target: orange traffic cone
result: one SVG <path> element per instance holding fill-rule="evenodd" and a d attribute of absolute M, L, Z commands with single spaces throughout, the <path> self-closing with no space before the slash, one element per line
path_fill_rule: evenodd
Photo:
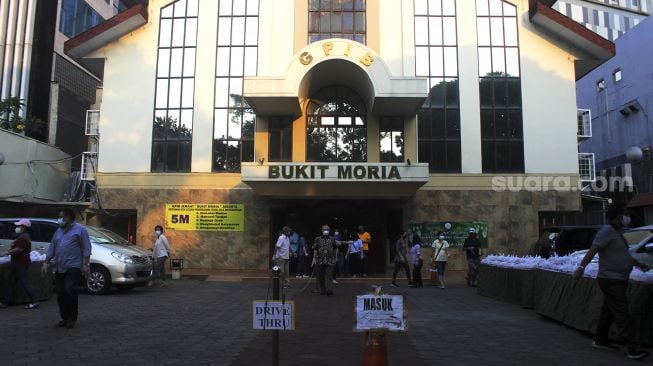
<path fill-rule="evenodd" d="M 387 331 L 382 329 L 374 329 L 366 332 L 365 344 L 363 354 L 363 359 L 362 366 L 388 366 L 388 361 L 386 343 L 386 335 Z"/>

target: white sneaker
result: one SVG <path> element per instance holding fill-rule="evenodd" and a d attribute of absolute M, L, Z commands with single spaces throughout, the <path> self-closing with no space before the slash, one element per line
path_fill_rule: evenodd
<path fill-rule="evenodd" d="M 337 286 L 338 282 L 336 280 L 332 280 L 332 284 L 336 284 Z"/>

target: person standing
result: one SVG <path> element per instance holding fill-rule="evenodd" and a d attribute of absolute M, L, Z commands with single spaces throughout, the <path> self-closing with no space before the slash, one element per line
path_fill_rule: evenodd
<path fill-rule="evenodd" d="M 463 247 L 465 251 L 468 264 L 467 285 L 470 287 L 476 287 L 476 282 L 479 270 L 481 253 L 480 249 L 481 245 L 479 240 L 477 237 L 476 229 L 472 227 L 468 231 L 468 236 L 465 241 Z"/>
<path fill-rule="evenodd" d="M 0 302 L 0 308 L 5 308 L 11 303 L 16 285 L 20 284 L 28 296 L 30 302 L 23 308 L 28 309 L 36 309 L 39 305 L 29 281 L 28 274 L 30 265 L 31 239 L 28 231 L 31 226 L 31 222 L 26 219 L 22 219 L 14 223 L 15 227 L 16 238 L 12 243 L 10 249 L 6 254 L 11 256 L 10 263 L 10 272 L 5 295 Z"/>
<path fill-rule="evenodd" d="M 331 289 L 332 283 L 331 281 L 332 267 L 335 263 L 337 242 L 334 238 L 330 236 L 330 228 L 326 224 L 322 226 L 322 235 L 315 238 L 312 248 L 313 248 L 315 260 L 317 281 L 319 286 L 320 295 L 332 296 L 333 292 Z"/>
<path fill-rule="evenodd" d="M 344 276 L 344 252 L 342 252 L 342 249 L 346 250 L 347 247 L 343 245 L 338 245 L 336 252 L 336 262 L 333 267 L 332 274 L 332 282 L 335 286 L 338 284 L 337 280 L 337 276 Z M 342 237 L 338 229 L 335 229 L 333 237 L 337 244 L 342 241 Z"/>
<path fill-rule="evenodd" d="M 409 244 L 408 234 L 405 230 L 397 241 L 396 240 L 394 253 L 394 268 L 391 286 L 400 287 L 396 282 L 396 278 L 399 271 L 402 267 L 404 269 L 409 286 L 411 283 L 410 270 L 408 264 L 407 256 L 407 252 Z"/>
<path fill-rule="evenodd" d="M 346 253 L 347 261 L 349 265 L 349 270 L 352 279 L 355 279 L 360 273 L 361 260 L 362 248 L 363 245 L 361 240 L 355 235 L 352 232 L 350 235 L 350 240 L 348 243 L 348 248 Z"/>
<path fill-rule="evenodd" d="M 368 265 L 369 247 L 371 243 L 372 239 L 371 235 L 366 231 L 362 225 L 358 225 L 358 235 L 363 244 L 361 254 L 361 268 L 362 276 L 365 277 L 368 275 Z"/>
<path fill-rule="evenodd" d="M 297 274 L 298 268 L 299 235 L 295 231 L 291 231 L 289 238 L 290 245 L 289 266 L 289 273 Z"/>
<path fill-rule="evenodd" d="M 411 256 L 413 264 L 413 287 L 418 288 L 422 288 L 423 286 L 421 272 L 423 264 L 423 259 L 421 255 L 421 240 L 414 240 L 413 245 L 411 249 Z M 420 238 L 417 235 L 416 238 Z"/>
<path fill-rule="evenodd" d="M 165 272 L 165 266 L 166 262 L 169 257 L 170 249 L 169 243 L 167 237 L 163 233 L 163 227 L 158 224 L 155 228 L 155 237 L 156 237 L 153 249 L 153 253 L 155 258 L 155 280 L 160 281 L 160 286 L 163 287 L 167 286 L 165 282 L 166 275 Z"/>
<path fill-rule="evenodd" d="M 433 259 L 436 265 L 436 269 L 441 289 L 445 289 L 444 275 L 448 259 L 450 255 L 448 254 L 447 250 L 450 246 L 448 242 L 445 239 L 444 235 L 440 232 L 437 239 L 432 244 L 434 254 Z"/>
<path fill-rule="evenodd" d="M 628 243 L 621 233 L 621 230 L 629 225 L 631 219 L 626 213 L 623 206 L 618 204 L 612 204 L 608 207 L 606 216 L 610 224 L 603 225 L 597 233 L 590 248 L 580 263 L 574 274 L 576 280 L 581 278 L 587 266 L 598 252 L 599 258 L 597 280 L 598 285 L 604 296 L 604 301 L 598 321 L 596 333 L 592 347 L 607 350 L 617 350 L 618 348 L 610 343 L 608 336 L 612 323 L 616 324 L 620 336 L 627 344 L 627 357 L 631 359 L 641 359 L 648 356 L 648 352 L 640 349 L 640 345 L 633 333 L 633 320 L 630 315 L 627 294 L 628 282 L 634 265 L 648 272 L 649 267 L 633 258 L 630 253 Z"/>
<path fill-rule="evenodd" d="M 75 211 L 65 207 L 59 214 L 58 222 L 59 228 L 54 235 L 43 264 L 42 271 L 48 271 L 50 260 L 55 259 L 55 282 L 60 315 L 61 319 L 55 326 L 71 329 L 75 326 L 78 316 L 78 287 L 83 274 L 86 279 L 91 271 L 89 265 L 91 253 L 91 244 L 88 233 L 84 226 L 76 222 Z"/>
<path fill-rule="evenodd" d="M 275 245 L 275 252 L 273 258 L 274 265 L 278 266 L 280 269 L 280 275 L 284 283 L 284 287 L 290 287 L 289 274 L 290 243 L 290 237 L 292 230 L 289 226 L 284 226 L 277 241 Z"/>

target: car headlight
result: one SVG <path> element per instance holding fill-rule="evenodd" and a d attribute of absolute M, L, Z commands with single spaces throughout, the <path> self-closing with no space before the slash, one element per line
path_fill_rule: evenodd
<path fill-rule="evenodd" d="M 118 260 L 124 263 L 131 264 L 135 263 L 131 257 L 119 252 L 112 252 L 111 255 Z"/>

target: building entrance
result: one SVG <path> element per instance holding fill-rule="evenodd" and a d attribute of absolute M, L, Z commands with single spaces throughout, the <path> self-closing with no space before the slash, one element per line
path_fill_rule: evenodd
<path fill-rule="evenodd" d="M 326 223 L 333 230 L 338 228 L 344 239 L 348 239 L 349 235 L 355 235 L 357 226 L 362 224 L 372 237 L 372 241 L 370 245 L 367 270 L 368 274 L 377 274 L 384 273 L 389 264 L 391 244 L 398 238 L 403 227 L 401 201 L 397 200 L 306 200 L 271 200 L 271 232 L 270 259 L 274 251 L 274 245 L 279 231 L 284 225 L 288 225 L 300 235 L 304 235 L 311 247 L 314 238 L 320 235 L 321 226 Z"/>

